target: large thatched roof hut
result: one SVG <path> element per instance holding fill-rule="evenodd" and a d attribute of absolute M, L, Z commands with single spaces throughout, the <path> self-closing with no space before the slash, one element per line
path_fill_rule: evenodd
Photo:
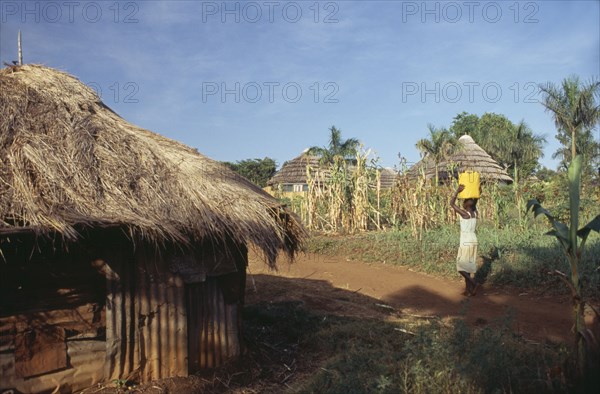
<path fill-rule="evenodd" d="M 0 69 L 0 261 L 0 372 L 0 389 L 15 389 L 21 392 L 59 391 L 66 392 L 113 379 L 147 380 L 190 373 L 217 366 L 240 352 L 240 306 L 243 301 L 248 246 L 253 246 L 262 251 L 272 266 L 279 251 L 294 255 L 305 233 L 298 220 L 265 192 L 213 160 L 184 145 L 128 123 L 104 105 L 94 91 L 70 75 L 43 66 L 29 65 Z"/>
<path fill-rule="evenodd" d="M 503 168 L 468 135 L 463 135 L 458 139 L 459 145 L 457 151 L 445 159 L 439 161 L 437 166 L 438 176 L 440 180 L 456 177 L 458 173 L 469 170 L 480 172 L 482 181 L 487 182 L 512 183 L 513 179 L 508 175 L 507 170 Z M 411 167 L 407 173 L 408 177 L 415 177 L 423 174 L 428 179 L 434 179 L 436 172 L 436 168 L 435 161 L 426 157 Z"/>

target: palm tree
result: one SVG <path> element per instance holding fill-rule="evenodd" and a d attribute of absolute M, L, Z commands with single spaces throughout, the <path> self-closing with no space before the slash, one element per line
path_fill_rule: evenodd
<path fill-rule="evenodd" d="M 431 159 L 434 163 L 435 167 L 435 177 L 436 185 L 439 179 L 438 172 L 438 166 L 441 161 L 453 153 L 457 145 L 457 141 L 450 131 L 444 128 L 437 129 L 434 125 L 428 123 L 429 138 L 420 139 L 416 144 L 416 146 L 423 156 L 423 160 L 427 160 Z"/>
<path fill-rule="evenodd" d="M 322 164 L 332 164 L 335 160 L 336 157 L 348 162 L 353 162 L 360 144 L 359 139 L 351 138 L 343 140 L 341 136 L 341 131 L 334 126 L 329 129 L 330 133 L 329 142 L 327 147 L 322 147 L 314 146 L 308 149 L 308 154 L 319 156 Z"/>
<path fill-rule="evenodd" d="M 591 130 L 600 120 L 600 106 L 598 102 L 600 98 L 600 81 L 591 81 L 588 83 L 583 83 L 576 75 L 563 79 L 561 86 L 557 86 L 550 82 L 539 86 L 543 96 L 542 103 L 548 112 L 552 113 L 559 133 L 565 133 L 567 137 L 560 142 L 566 143 L 570 138 L 571 148 L 570 157 L 571 161 L 578 153 L 583 153 L 584 147 L 578 146 L 577 141 L 578 134 Z M 563 158 L 566 152 L 562 152 Z"/>
<path fill-rule="evenodd" d="M 513 170 L 515 187 L 517 185 L 520 174 L 526 175 L 530 175 L 538 164 L 538 160 L 543 156 L 543 146 L 546 142 L 545 136 L 535 134 L 523 119 L 517 125 L 512 124 L 503 135 L 499 136 L 495 139 L 496 143 L 496 150 L 499 157 L 499 161 L 508 168 Z"/>

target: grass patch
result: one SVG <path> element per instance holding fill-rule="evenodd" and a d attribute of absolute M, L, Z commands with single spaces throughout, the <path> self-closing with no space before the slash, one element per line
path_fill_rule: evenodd
<path fill-rule="evenodd" d="M 478 329 L 470 328 L 460 320 L 449 323 L 433 320 L 402 319 L 397 316 L 387 320 L 315 315 L 306 310 L 300 303 L 271 304 L 264 303 L 246 308 L 246 336 L 249 341 L 251 354 L 259 354 L 264 372 L 256 377 L 264 380 L 259 392 L 330 393 L 417 393 L 558 392 L 568 389 L 557 375 L 555 379 L 547 377 L 547 371 L 564 364 L 567 354 L 563 347 L 528 343 L 510 331 L 508 318 L 490 328 Z M 266 347 L 269 358 L 261 355 Z M 264 379 L 272 383 L 266 386 Z"/>
<path fill-rule="evenodd" d="M 524 392 L 547 393 L 574 392 L 577 388 L 569 382 L 567 365 L 571 356 L 565 346 L 532 343 L 511 332 L 509 316 L 484 328 L 472 328 L 459 319 L 448 322 L 432 319 L 424 320 L 392 314 L 386 319 L 379 319 L 315 314 L 306 309 L 301 302 L 262 303 L 246 306 L 244 310 L 244 335 L 246 350 L 240 361 L 216 370 L 211 376 L 165 379 L 136 388 L 135 392 L 163 394 L 185 392 L 220 393 L 414 393 L 501 393 Z M 119 393 L 115 388 L 102 393 Z M 596 378 L 594 388 L 600 387 Z"/>
<path fill-rule="evenodd" d="M 307 380 L 298 384 L 293 391 L 316 393 L 420 393 L 553 392 L 563 389 L 562 383 L 548 378 L 545 373 L 553 365 L 562 365 L 561 349 L 528 344 L 512 334 L 508 328 L 473 330 L 459 320 L 450 325 L 435 321 L 423 323 L 407 322 L 356 321 L 340 318 L 333 318 L 313 336 L 312 349 L 331 355 L 323 361 L 317 373 Z M 413 332 L 414 334 L 403 333 L 400 329 Z"/>
<path fill-rule="evenodd" d="M 490 223 L 485 223 L 478 227 L 479 255 L 483 257 L 483 266 L 479 276 L 484 277 L 487 282 L 498 285 L 509 285 L 551 294 L 565 294 L 569 291 L 557 278 L 547 275 L 547 271 L 556 269 L 568 273 L 570 270 L 562 251 L 554 238 L 544 235 L 541 228 L 524 228 L 508 226 L 503 228 L 497 228 Z M 309 252 L 330 255 L 345 255 L 350 259 L 369 262 L 382 262 L 412 267 L 425 272 L 452 277 L 456 277 L 455 259 L 459 237 L 459 227 L 455 226 L 443 226 L 424 233 L 421 240 L 414 238 L 409 231 L 403 229 L 385 232 L 372 232 L 354 235 L 332 237 L 322 235 L 312 236 L 308 246 Z M 583 285 L 585 295 L 600 300 L 600 238 L 593 234 L 588 241 L 584 258 L 581 262 L 580 271 L 584 281 Z"/>

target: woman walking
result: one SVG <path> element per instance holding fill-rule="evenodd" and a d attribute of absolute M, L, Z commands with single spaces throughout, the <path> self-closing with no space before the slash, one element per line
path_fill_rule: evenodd
<path fill-rule="evenodd" d="M 476 263 L 478 243 L 476 233 L 477 211 L 476 207 L 477 199 L 473 198 L 464 199 L 462 208 L 456 205 L 456 200 L 459 193 L 465 189 L 465 186 L 461 184 L 453 196 L 450 203 L 451 207 L 460 215 L 460 226 L 461 230 L 460 237 L 460 243 L 457 256 L 457 271 L 465 278 L 465 290 L 464 295 L 469 296 L 475 295 L 479 286 L 470 275 L 475 273 L 477 268 Z"/>

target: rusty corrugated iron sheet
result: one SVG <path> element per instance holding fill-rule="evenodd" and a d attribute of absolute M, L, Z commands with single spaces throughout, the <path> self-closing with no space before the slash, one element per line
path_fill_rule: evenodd
<path fill-rule="evenodd" d="M 168 268 L 168 260 L 165 256 L 140 248 L 135 255 L 135 264 L 124 263 L 121 267 L 110 266 L 117 271 L 118 280 L 108 281 L 107 292 L 107 346 L 106 373 L 107 379 L 138 379 L 145 381 L 173 376 L 186 376 L 188 372 L 187 363 L 187 339 L 185 293 L 185 287 L 181 277 L 170 272 Z"/>
<path fill-rule="evenodd" d="M 207 278 L 206 282 L 186 285 L 186 291 L 188 310 L 188 331 L 191 337 L 188 344 L 189 364 L 190 374 L 203 369 L 217 367 L 233 357 L 238 356 L 240 352 L 239 311 L 239 303 L 226 304 L 218 280 L 214 278 Z"/>

